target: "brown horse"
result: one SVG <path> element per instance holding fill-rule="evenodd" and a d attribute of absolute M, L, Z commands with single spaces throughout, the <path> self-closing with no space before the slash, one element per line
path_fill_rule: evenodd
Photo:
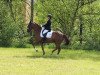
<path fill-rule="evenodd" d="M 54 43 L 56 47 L 55 48 L 52 52 L 52 55 L 54 51 L 58 50 L 58 53 L 56 54 L 59 54 L 61 50 L 61 47 L 60 46 L 63 41 L 63 39 L 66 43 L 64 44 L 68 45 L 69 44 L 69 40 L 68 37 L 60 32 L 55 32 L 55 31 L 52 33 L 52 37 L 51 38 L 47 38 L 45 42 L 46 43 Z M 35 36 L 34 37 L 37 43 L 40 43 L 42 48 L 43 54 L 44 56 L 45 53 L 42 41 L 42 38 L 40 36 L 41 29 L 42 29 L 38 24 L 34 23 L 33 24 L 30 20 L 30 22 L 27 28 L 28 28 L 27 31 L 27 32 L 31 32 L 33 29 Z M 33 41 L 32 44 L 35 49 Z"/>

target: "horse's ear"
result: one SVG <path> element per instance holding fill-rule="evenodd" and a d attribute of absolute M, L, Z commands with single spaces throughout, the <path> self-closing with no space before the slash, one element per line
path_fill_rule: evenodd
<path fill-rule="evenodd" d="M 30 19 L 29 26 L 32 22 Z"/>
<path fill-rule="evenodd" d="M 31 19 L 29 23 L 32 23 Z"/>

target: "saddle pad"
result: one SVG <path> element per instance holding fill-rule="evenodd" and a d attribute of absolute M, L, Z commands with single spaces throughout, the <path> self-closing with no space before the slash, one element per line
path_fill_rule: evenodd
<path fill-rule="evenodd" d="M 46 38 L 51 38 L 52 36 L 53 31 L 47 33 Z M 40 37 L 42 37 L 43 38 L 44 37 L 42 33 L 42 30 L 44 34 L 46 32 L 46 30 L 45 31 L 43 27 L 40 34 Z M 44 30 L 44 31 L 43 30 Z"/>

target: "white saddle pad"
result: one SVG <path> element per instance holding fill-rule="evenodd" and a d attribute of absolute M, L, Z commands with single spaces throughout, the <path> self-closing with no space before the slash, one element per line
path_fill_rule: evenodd
<path fill-rule="evenodd" d="M 48 32 L 48 30 L 44 30 L 43 26 L 40 34 L 40 37 L 42 37 L 43 38 L 44 37 L 42 33 L 42 31 L 43 31 L 43 33 L 45 33 L 48 32 L 46 36 L 46 38 L 51 38 L 52 36 L 53 31 L 50 32 Z M 44 30 L 44 31 L 43 31 Z"/>

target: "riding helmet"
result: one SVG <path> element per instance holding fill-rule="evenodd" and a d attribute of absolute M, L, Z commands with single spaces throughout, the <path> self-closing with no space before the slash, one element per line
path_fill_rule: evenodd
<path fill-rule="evenodd" d="M 53 17 L 51 16 L 53 15 L 49 14 L 46 16 L 49 17 L 51 19 Z"/>

